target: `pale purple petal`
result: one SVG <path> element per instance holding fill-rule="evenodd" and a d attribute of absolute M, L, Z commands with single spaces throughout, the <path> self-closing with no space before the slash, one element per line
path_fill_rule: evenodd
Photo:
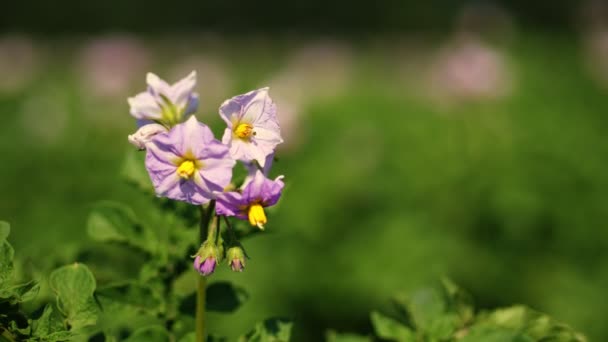
<path fill-rule="evenodd" d="M 268 94 L 268 88 L 261 88 L 233 98 L 224 102 L 220 108 L 220 114 L 224 121 L 227 123 L 228 127 L 224 134 L 222 142 L 230 146 L 230 152 L 233 158 L 239 160 L 246 162 L 254 160 L 264 167 L 266 158 L 269 154 L 273 153 L 276 146 L 283 142 L 276 114 L 276 107 Z M 248 124 L 253 126 L 254 135 L 249 138 L 238 138 L 233 133 L 234 125 Z"/>
<path fill-rule="evenodd" d="M 243 198 L 241 194 L 237 192 L 222 192 L 218 193 L 215 193 L 216 201 L 216 212 L 218 215 L 233 216 L 243 219 L 247 219 L 246 213 L 242 209 L 242 207 L 246 207 L 248 204 Z"/>
<path fill-rule="evenodd" d="M 146 166 L 158 195 L 195 204 L 204 204 L 214 198 L 213 193 L 217 191 L 222 191 L 230 182 L 235 161 L 230 157 L 228 147 L 216 140 L 208 127 L 199 123 L 193 115 L 188 121 L 177 125 L 167 132 L 157 134 L 151 142 L 147 145 Z M 185 160 L 195 161 L 198 168 L 190 178 L 182 179 L 177 173 L 178 166 Z"/>
<path fill-rule="evenodd" d="M 153 120 L 168 125 L 172 126 L 182 121 L 189 115 L 195 112 L 198 105 L 198 95 L 193 91 L 196 84 L 196 73 L 194 71 L 187 76 L 173 85 L 170 85 L 153 73 L 147 73 L 146 80 L 148 86 L 146 91 L 128 99 L 131 115 L 140 120 Z M 172 104 L 167 104 L 168 100 Z"/>
<path fill-rule="evenodd" d="M 266 178 L 262 171 L 258 170 L 253 178 L 245 187 L 242 194 L 244 199 L 250 202 L 262 201 L 263 206 L 271 206 L 277 203 L 285 183 L 282 182 L 282 176 L 278 177 L 274 181 Z"/>
<path fill-rule="evenodd" d="M 157 120 L 161 119 L 162 115 L 162 110 L 156 101 L 156 100 L 150 93 L 146 92 L 142 92 L 133 97 L 127 99 L 130 106 L 130 111 L 131 115 L 137 119 L 143 120 L 141 119 Z"/>
<path fill-rule="evenodd" d="M 187 108 L 192 94 L 196 85 L 196 71 L 192 71 L 190 74 L 170 87 L 169 93 L 165 94 L 178 108 L 182 109 Z"/>

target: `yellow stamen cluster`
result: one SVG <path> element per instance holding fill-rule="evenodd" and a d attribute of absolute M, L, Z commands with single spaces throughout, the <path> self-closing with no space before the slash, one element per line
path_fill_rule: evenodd
<path fill-rule="evenodd" d="M 267 223 L 267 219 L 262 205 L 260 204 L 254 204 L 249 207 L 248 213 L 248 217 L 249 221 L 252 226 L 256 226 L 261 229 L 264 229 L 264 225 Z"/>
<path fill-rule="evenodd" d="M 188 179 L 193 176 L 195 169 L 196 171 L 195 163 L 191 160 L 184 160 L 179 166 L 177 170 L 177 173 L 181 178 Z"/>
<path fill-rule="evenodd" d="M 237 125 L 234 131 L 235 135 L 242 139 L 247 139 L 256 133 L 253 130 L 253 125 L 246 123 L 242 123 L 238 125 Z"/>

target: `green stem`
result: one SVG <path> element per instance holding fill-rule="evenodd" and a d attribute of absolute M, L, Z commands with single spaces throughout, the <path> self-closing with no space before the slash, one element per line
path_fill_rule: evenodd
<path fill-rule="evenodd" d="M 206 322 L 205 312 L 206 292 L 206 277 L 202 276 L 198 276 L 197 293 L 196 318 L 196 342 L 205 342 L 206 336 L 205 328 Z"/>
<path fill-rule="evenodd" d="M 196 342 L 205 342 L 206 338 L 206 317 L 205 313 L 206 299 L 206 294 L 207 278 L 199 275 L 197 283 L 197 294 L 196 315 L 195 319 L 196 325 Z M 201 243 L 203 243 L 208 234 L 214 233 L 217 228 L 217 217 L 215 214 L 215 202 L 213 199 L 205 210 L 201 205 L 201 220 L 199 228 L 199 238 Z"/>

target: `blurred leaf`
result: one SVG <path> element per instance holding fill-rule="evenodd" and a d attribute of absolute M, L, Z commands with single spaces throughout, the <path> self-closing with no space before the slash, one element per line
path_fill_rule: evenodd
<path fill-rule="evenodd" d="M 290 339 L 292 326 L 293 324 L 289 320 L 278 318 L 268 319 L 263 322 L 257 324 L 253 331 L 249 332 L 247 335 L 240 337 L 239 342 L 288 342 Z"/>
<path fill-rule="evenodd" d="M 381 338 L 384 339 L 407 342 L 416 340 L 414 332 L 408 327 L 397 321 L 381 314 L 379 312 L 373 311 L 371 314 L 371 319 L 376 335 Z"/>
<path fill-rule="evenodd" d="M 129 207 L 120 203 L 104 201 L 97 204 L 89 216 L 87 224 L 87 229 L 88 233 L 93 239 L 103 242 L 115 242 L 124 243 L 130 246 L 135 247 L 143 251 L 152 253 L 154 250 L 153 246 L 156 239 L 146 237 L 146 232 L 137 220 L 135 215 Z"/>
<path fill-rule="evenodd" d="M 466 292 L 454 283 L 448 278 L 442 278 L 442 284 L 444 289 L 448 300 L 448 311 L 457 313 L 460 319 L 460 325 L 462 326 L 466 324 L 472 320 L 474 316 L 474 310 L 472 297 Z"/>
<path fill-rule="evenodd" d="M 72 329 L 78 329 L 93 324 L 97 321 L 98 313 L 98 309 L 93 297 L 96 286 L 96 282 L 94 276 L 86 266 L 82 264 L 74 263 L 76 264 L 64 266 L 52 272 L 49 279 L 50 285 L 57 297 L 59 310 L 64 314 Z"/>
<path fill-rule="evenodd" d="M 458 341 L 463 342 L 532 342 L 536 341 L 536 340 L 519 332 L 504 329 L 494 328 L 494 329 L 487 327 L 480 329 L 471 329 L 465 337 Z"/>
<path fill-rule="evenodd" d="M 110 301 L 119 305 L 129 306 L 145 312 L 149 314 L 153 314 L 158 311 L 161 304 L 161 301 L 151 288 L 145 285 L 134 282 L 126 282 L 114 284 L 98 289 L 95 293 L 103 308 L 104 303 Z"/>
<path fill-rule="evenodd" d="M 53 309 L 51 305 L 47 305 L 44 310 L 42 316 L 38 319 L 33 321 L 33 336 L 41 339 L 45 341 L 68 341 L 73 335 L 72 333 L 66 330 L 63 324 L 63 320 Z"/>
<path fill-rule="evenodd" d="M 372 340 L 370 337 L 358 335 L 350 333 L 338 333 L 332 330 L 331 330 L 326 333 L 326 341 L 329 342 L 371 342 Z"/>
<path fill-rule="evenodd" d="M 10 225 L 9 223 L 4 221 L 0 221 L 0 243 L 6 240 L 8 237 L 10 233 Z"/>
<path fill-rule="evenodd" d="M 160 326 L 151 326 L 147 327 L 141 328 L 132 333 L 128 338 L 123 341 L 127 342 L 167 342 L 171 340 L 169 334 L 164 327 Z"/>
<path fill-rule="evenodd" d="M 8 241 L 6 241 L 6 236 L 8 236 L 9 229 L 6 225 L 2 225 L 2 235 L 6 235 L 4 239 L 0 239 L 0 289 L 7 287 L 10 280 L 11 280 L 13 272 L 13 263 L 14 251 L 12 247 Z"/>
<path fill-rule="evenodd" d="M 443 315 L 446 310 L 446 304 L 443 297 L 441 295 L 435 288 L 427 288 L 416 291 L 413 295 L 409 296 L 401 294 L 396 297 L 395 300 L 398 304 L 404 307 L 412 319 L 416 327 L 423 330 L 427 330 L 435 319 Z"/>
<path fill-rule="evenodd" d="M 519 331 L 536 340 L 565 341 L 585 341 L 585 337 L 569 327 L 555 321 L 545 314 L 536 311 L 521 305 L 517 305 L 509 308 L 499 309 L 481 316 L 478 323 L 476 325 L 489 328 L 493 327 L 504 328 L 514 331 Z"/>
<path fill-rule="evenodd" d="M 192 332 L 185 335 L 181 338 L 180 337 L 179 342 L 196 342 L 196 333 L 194 332 Z M 209 338 L 208 340 L 210 340 Z"/>
<path fill-rule="evenodd" d="M 152 183 L 145 167 L 145 158 L 146 154 L 145 151 L 139 151 L 132 147 L 126 154 L 126 155 L 121 174 L 127 181 L 146 193 L 154 193 L 154 189 Z"/>

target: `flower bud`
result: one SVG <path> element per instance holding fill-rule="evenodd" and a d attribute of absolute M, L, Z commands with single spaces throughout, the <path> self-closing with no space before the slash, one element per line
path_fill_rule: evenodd
<path fill-rule="evenodd" d="M 207 257 L 209 258 L 202 260 L 201 256 L 197 256 L 194 261 L 194 267 L 201 275 L 206 276 L 207 276 L 213 273 L 217 264 L 217 261 L 212 257 Z"/>
<path fill-rule="evenodd" d="M 159 133 L 165 132 L 168 130 L 163 126 L 159 124 L 153 123 L 151 124 L 147 124 L 141 127 L 133 134 L 128 136 L 129 142 L 142 151 L 146 148 L 146 144 L 152 140 L 155 135 Z"/>
<path fill-rule="evenodd" d="M 242 248 L 238 246 L 234 246 L 229 248 L 226 255 L 229 265 L 233 271 L 238 272 L 243 272 L 245 265 L 245 256 L 244 252 Z"/>
<path fill-rule="evenodd" d="M 205 241 L 201 246 L 199 250 L 194 257 L 196 258 L 193 263 L 194 269 L 204 276 L 207 276 L 213 273 L 217 265 L 221 259 L 221 255 L 222 251 L 214 244 L 207 241 Z"/>

